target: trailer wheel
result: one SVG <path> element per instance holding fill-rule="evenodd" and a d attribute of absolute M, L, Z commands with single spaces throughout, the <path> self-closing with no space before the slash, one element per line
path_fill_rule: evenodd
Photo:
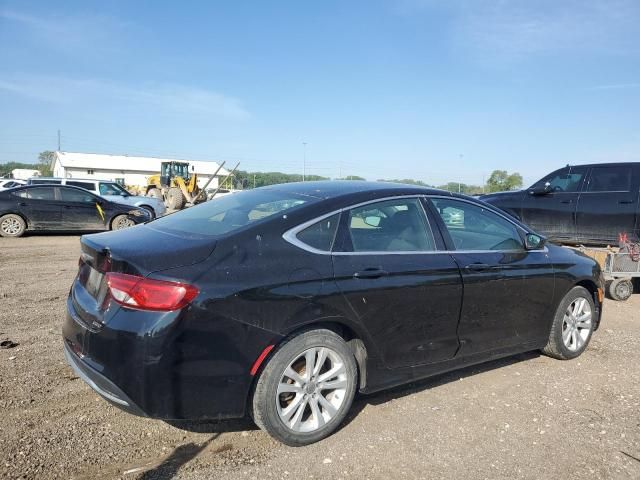
<path fill-rule="evenodd" d="M 623 278 L 617 278 L 609 283 L 608 287 L 608 291 L 609 295 L 613 300 L 620 301 L 625 301 L 629 299 L 633 292 L 633 284 L 631 279 Z"/>

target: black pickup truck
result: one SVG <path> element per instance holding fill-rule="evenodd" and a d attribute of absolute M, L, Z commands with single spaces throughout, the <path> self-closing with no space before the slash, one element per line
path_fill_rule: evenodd
<path fill-rule="evenodd" d="M 502 192 L 482 196 L 481 199 L 502 209 L 552 240 L 569 244 L 605 245 L 618 243 L 619 234 L 627 234 L 629 238 L 637 237 L 640 226 L 640 163 L 609 163 L 588 165 L 567 166 L 548 175 L 526 190 Z"/>

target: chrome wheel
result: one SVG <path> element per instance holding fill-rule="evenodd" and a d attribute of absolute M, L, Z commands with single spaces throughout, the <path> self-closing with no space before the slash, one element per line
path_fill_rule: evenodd
<path fill-rule="evenodd" d="M 574 300 L 568 307 L 565 313 L 562 326 L 562 339 L 565 346 L 568 350 L 574 352 L 580 349 L 588 339 L 592 329 L 592 310 L 589 302 L 586 298 L 580 297 Z"/>
<path fill-rule="evenodd" d="M 12 217 L 9 217 L 4 219 L 0 225 L 0 229 L 4 234 L 13 236 L 18 234 L 22 231 L 22 226 L 20 222 L 16 218 Z"/>
<path fill-rule="evenodd" d="M 320 429 L 334 418 L 340 409 L 344 402 L 349 381 L 343 358 L 334 350 L 324 347 L 317 347 L 306 350 L 292 361 L 285 370 L 278 384 L 276 396 L 276 407 L 280 419 L 291 431 L 308 433 Z"/>

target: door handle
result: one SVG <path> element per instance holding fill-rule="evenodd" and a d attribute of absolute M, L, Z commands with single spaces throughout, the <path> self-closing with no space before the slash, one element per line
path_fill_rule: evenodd
<path fill-rule="evenodd" d="M 353 277 L 357 279 L 373 279 L 382 277 L 388 275 L 388 272 L 382 269 L 378 268 L 367 268 L 367 269 L 353 273 Z"/>
<path fill-rule="evenodd" d="M 466 266 L 465 269 L 470 271 L 474 271 L 478 272 L 485 271 L 493 269 L 494 268 L 490 265 L 483 263 L 474 263 Z"/>
<path fill-rule="evenodd" d="M 572 204 L 573 202 L 573 200 L 561 200 L 560 203 L 565 204 Z"/>
<path fill-rule="evenodd" d="M 622 204 L 632 204 L 636 202 L 632 200 L 631 200 L 621 200 L 617 203 Z"/>
<path fill-rule="evenodd" d="M 20 206 L 25 207 L 23 206 L 27 206 L 27 203 L 23 202 L 20 202 L 19 205 Z"/>

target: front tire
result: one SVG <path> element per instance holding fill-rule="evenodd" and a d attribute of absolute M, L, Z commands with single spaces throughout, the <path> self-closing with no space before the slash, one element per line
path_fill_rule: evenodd
<path fill-rule="evenodd" d="M 111 230 L 121 230 L 136 225 L 127 215 L 118 215 L 112 220 L 111 225 Z"/>
<path fill-rule="evenodd" d="M 21 237 L 26 230 L 26 223 L 19 215 L 13 214 L 8 214 L 0 217 L 0 236 L 5 237 Z"/>
<path fill-rule="evenodd" d="M 253 397 L 253 418 L 256 424 L 276 439 L 289 446 L 303 446 L 319 441 L 333 433 L 340 425 L 349 411 L 355 394 L 357 382 L 357 367 L 353 353 L 343 339 L 335 333 L 329 330 L 322 329 L 304 332 L 292 338 L 278 348 L 265 367 L 257 382 Z"/>
<path fill-rule="evenodd" d="M 543 350 L 545 354 L 551 357 L 564 360 L 575 358 L 582 354 L 587 347 L 593 332 L 597 313 L 592 295 L 588 290 L 583 287 L 577 286 L 570 290 L 560 303 L 555 315 L 551 329 L 548 343 Z"/>

